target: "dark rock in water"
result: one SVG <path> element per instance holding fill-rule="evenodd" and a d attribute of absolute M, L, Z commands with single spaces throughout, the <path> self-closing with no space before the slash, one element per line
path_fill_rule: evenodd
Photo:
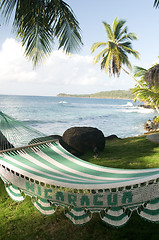
<path fill-rule="evenodd" d="M 110 140 L 119 139 L 118 136 L 117 136 L 113 134 L 104 138 L 107 140 Z"/>
<path fill-rule="evenodd" d="M 94 153 L 98 153 L 99 151 L 103 151 L 105 146 L 105 138 L 102 132 L 96 128 L 90 127 L 73 127 L 71 128 L 66 130 L 63 135 L 62 137 L 62 141 L 64 141 L 60 143 L 63 145 L 64 149 L 65 148 L 72 153 L 76 155 L 80 155 L 85 153 L 89 151 L 90 150 L 94 152 Z"/>
<path fill-rule="evenodd" d="M 0 150 L 11 149 L 9 148 L 14 148 L 14 147 L 7 139 L 0 130 Z"/>
<path fill-rule="evenodd" d="M 138 105 L 138 107 L 149 109 L 153 109 L 152 106 L 145 104 L 140 104 L 142 105 Z"/>
<path fill-rule="evenodd" d="M 159 129 L 159 123 L 155 122 L 154 119 L 153 120 L 149 120 L 143 125 L 145 130 L 149 132 L 158 131 Z"/>

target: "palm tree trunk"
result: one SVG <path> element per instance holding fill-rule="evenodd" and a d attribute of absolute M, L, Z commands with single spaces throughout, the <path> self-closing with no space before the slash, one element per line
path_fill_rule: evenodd
<path fill-rule="evenodd" d="M 133 79 L 141 88 L 143 88 L 142 84 L 136 80 L 136 78 L 123 68 L 121 66 L 121 69 Z"/>

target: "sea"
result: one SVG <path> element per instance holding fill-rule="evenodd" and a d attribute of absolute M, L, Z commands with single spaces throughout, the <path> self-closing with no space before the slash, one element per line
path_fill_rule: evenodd
<path fill-rule="evenodd" d="M 22 96 L 0 95 L 0 111 L 22 122 L 28 126 L 34 128 L 39 131 L 47 135 L 62 135 L 69 128 L 76 126 L 76 127 L 83 126 L 95 127 L 101 130 L 105 136 L 108 136 L 114 134 L 121 138 L 141 135 L 145 132 L 143 125 L 147 120 L 151 120 L 158 114 L 153 110 L 140 107 L 138 106 L 143 103 L 137 102 L 133 102 L 133 100 L 121 99 L 107 99 L 85 98 L 62 97 L 36 96 Z"/>

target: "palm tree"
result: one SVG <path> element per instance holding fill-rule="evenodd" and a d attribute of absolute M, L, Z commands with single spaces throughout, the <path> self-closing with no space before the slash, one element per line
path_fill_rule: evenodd
<path fill-rule="evenodd" d="M 145 74 L 144 78 L 147 83 L 149 86 L 150 87 L 155 86 L 153 87 L 158 87 L 159 89 L 159 64 L 156 64 L 150 68 L 149 69 Z"/>
<path fill-rule="evenodd" d="M 126 70 L 121 66 L 125 65 L 131 70 L 132 70 L 132 66 L 128 58 L 128 54 L 131 54 L 137 58 L 139 58 L 139 54 L 137 51 L 133 50 L 131 42 L 132 40 L 136 40 L 137 38 L 136 34 L 132 33 L 128 33 L 128 29 L 127 26 L 124 26 L 126 22 L 125 20 L 119 20 L 116 17 L 112 25 L 112 29 L 111 27 L 108 23 L 104 22 L 103 23 L 106 33 L 108 41 L 106 42 L 97 42 L 92 45 L 91 49 L 91 53 L 93 53 L 96 49 L 100 47 L 104 47 L 104 49 L 94 57 L 94 63 L 98 63 L 101 58 L 101 69 L 105 69 L 106 74 L 108 71 L 111 78 L 112 74 L 117 75 L 118 78 L 120 75 L 121 69 L 126 73 L 129 75 L 140 85 L 140 83 Z"/>
<path fill-rule="evenodd" d="M 59 48 L 61 48 L 67 53 L 69 53 L 79 49 L 81 47 L 82 43 L 79 24 L 71 8 L 68 4 L 61 0 L 0 0 L 0 10 L 6 22 L 7 22 L 11 19 L 13 19 L 13 29 L 22 42 L 22 46 L 25 46 L 25 55 L 29 57 L 33 61 L 34 67 L 48 55 L 50 54 L 53 48 L 53 44 L 56 39 L 59 43 Z M 11 18 L 12 14 L 14 18 Z"/>
<path fill-rule="evenodd" d="M 152 83 L 151 84 L 150 86 L 149 83 L 145 78 L 145 77 L 147 74 L 152 68 L 148 69 L 148 70 L 144 68 L 136 66 L 134 69 L 135 70 L 134 77 L 136 78 L 140 78 L 139 82 L 141 83 L 142 87 L 138 85 L 134 86 L 136 87 L 132 89 L 131 90 L 133 94 L 134 92 L 135 96 L 134 100 L 139 100 L 146 103 L 150 105 L 154 108 L 155 108 L 158 113 L 159 113 L 159 86 Z"/>

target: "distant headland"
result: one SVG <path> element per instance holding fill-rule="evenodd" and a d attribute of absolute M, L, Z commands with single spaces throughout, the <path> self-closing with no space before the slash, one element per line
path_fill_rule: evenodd
<path fill-rule="evenodd" d="M 133 99 L 134 97 L 134 95 L 128 90 L 114 90 L 110 91 L 102 91 L 97 93 L 89 94 L 70 94 L 60 93 L 56 96 L 61 97 L 71 97 L 88 98 L 103 98 L 120 99 Z"/>

